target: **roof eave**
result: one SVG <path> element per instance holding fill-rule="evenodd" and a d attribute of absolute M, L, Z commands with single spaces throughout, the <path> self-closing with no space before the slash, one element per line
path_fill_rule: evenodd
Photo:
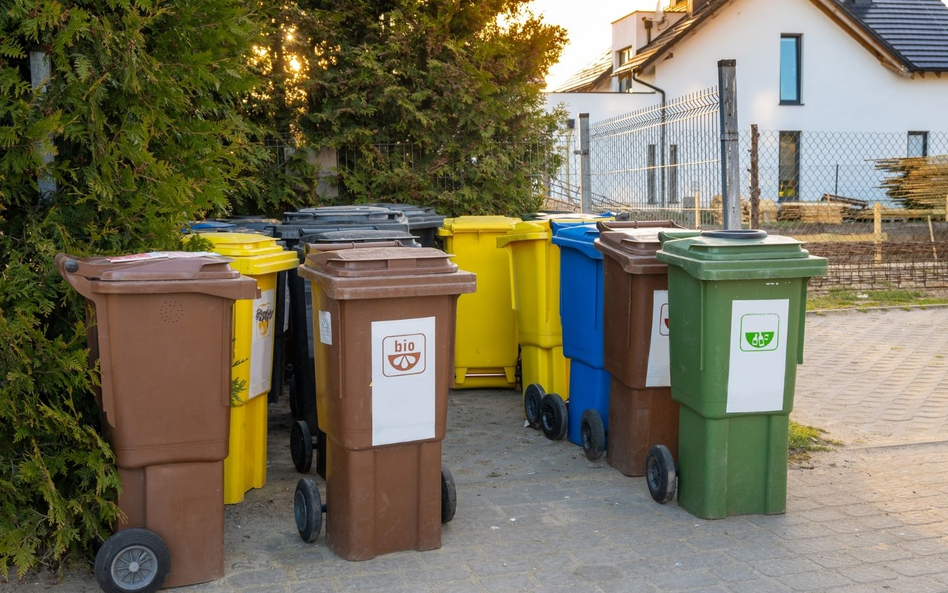
<path fill-rule="evenodd" d="M 858 42 L 878 59 L 883 66 L 903 76 L 910 77 L 918 71 L 913 64 L 883 41 L 861 21 L 847 11 L 834 0 L 811 0 L 816 6 L 845 30 Z"/>

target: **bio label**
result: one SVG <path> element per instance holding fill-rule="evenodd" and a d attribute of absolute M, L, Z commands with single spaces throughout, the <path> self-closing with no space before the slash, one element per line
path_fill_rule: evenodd
<path fill-rule="evenodd" d="M 372 322 L 372 416 L 373 446 L 430 439 L 435 436 L 435 317 Z"/>
<path fill-rule="evenodd" d="M 670 323 L 668 313 L 668 290 L 660 290 L 653 293 L 653 304 L 651 333 L 646 380 L 646 387 L 666 387 L 670 385 L 669 340 Z"/>

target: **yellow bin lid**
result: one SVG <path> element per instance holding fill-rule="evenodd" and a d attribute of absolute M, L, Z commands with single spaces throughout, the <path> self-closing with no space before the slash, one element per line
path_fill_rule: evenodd
<path fill-rule="evenodd" d="M 492 215 L 494 216 L 463 216 L 455 218 L 448 218 L 444 220 L 443 226 L 439 231 L 439 236 L 451 236 L 456 233 L 503 232 L 507 232 L 515 225 L 522 221 L 518 218 Z"/>
<path fill-rule="evenodd" d="M 214 244 L 213 252 L 235 259 L 231 264 L 231 268 L 236 270 L 242 274 L 251 275 L 260 275 L 292 269 L 299 265 L 298 258 L 295 252 L 286 251 L 274 238 L 259 234 L 241 233 L 213 232 L 196 234 Z"/>

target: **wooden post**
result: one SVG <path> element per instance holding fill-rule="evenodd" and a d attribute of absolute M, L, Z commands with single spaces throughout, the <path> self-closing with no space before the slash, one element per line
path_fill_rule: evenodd
<path fill-rule="evenodd" d="M 750 228 L 755 229 L 759 229 L 759 200 L 760 196 L 759 177 L 759 132 L 757 124 L 751 124 L 750 172 Z"/>
<path fill-rule="evenodd" d="M 700 196 L 700 192 L 695 191 L 694 201 L 695 217 L 695 229 L 701 229 L 701 219 Z"/>
<path fill-rule="evenodd" d="M 930 240 L 932 244 L 933 256 L 935 262 L 939 262 L 938 261 L 937 251 L 934 236 L 931 216 L 928 216 L 927 219 L 930 236 Z"/>
<path fill-rule="evenodd" d="M 736 59 L 718 60 L 719 100 L 721 148 L 722 194 L 723 220 L 725 229 L 741 229 L 740 184 L 740 167 L 736 75 Z"/>
<path fill-rule="evenodd" d="M 586 213 L 592 213 L 591 182 L 590 158 L 589 113 L 579 113 L 580 133 L 580 152 L 581 196 L 581 212 Z"/>
<path fill-rule="evenodd" d="M 882 242 L 883 238 L 882 231 L 882 208 L 881 203 L 876 202 L 874 206 L 873 221 L 874 219 L 874 233 L 875 255 L 875 265 L 882 265 Z"/>

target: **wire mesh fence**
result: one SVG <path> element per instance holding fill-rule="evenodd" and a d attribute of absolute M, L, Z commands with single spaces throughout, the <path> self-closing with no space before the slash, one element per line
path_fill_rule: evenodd
<path fill-rule="evenodd" d="M 804 240 L 811 253 L 829 257 L 829 276 L 812 281 L 815 287 L 858 289 L 915 288 L 948 288 L 948 131 L 871 132 L 837 132 L 794 130 L 752 130 L 753 126 L 741 131 L 741 202 L 744 224 Z M 722 226 L 719 97 L 714 88 L 591 125 L 589 136 L 589 189 L 594 210 L 618 210 L 642 220 L 671 219 L 690 227 L 713 228 Z M 552 175 L 549 207 L 580 209 L 582 170 L 576 155 L 579 142 L 562 141 L 556 145 L 571 164 L 565 184 L 562 168 Z M 569 187 L 569 192 L 553 193 L 553 186 Z"/>

